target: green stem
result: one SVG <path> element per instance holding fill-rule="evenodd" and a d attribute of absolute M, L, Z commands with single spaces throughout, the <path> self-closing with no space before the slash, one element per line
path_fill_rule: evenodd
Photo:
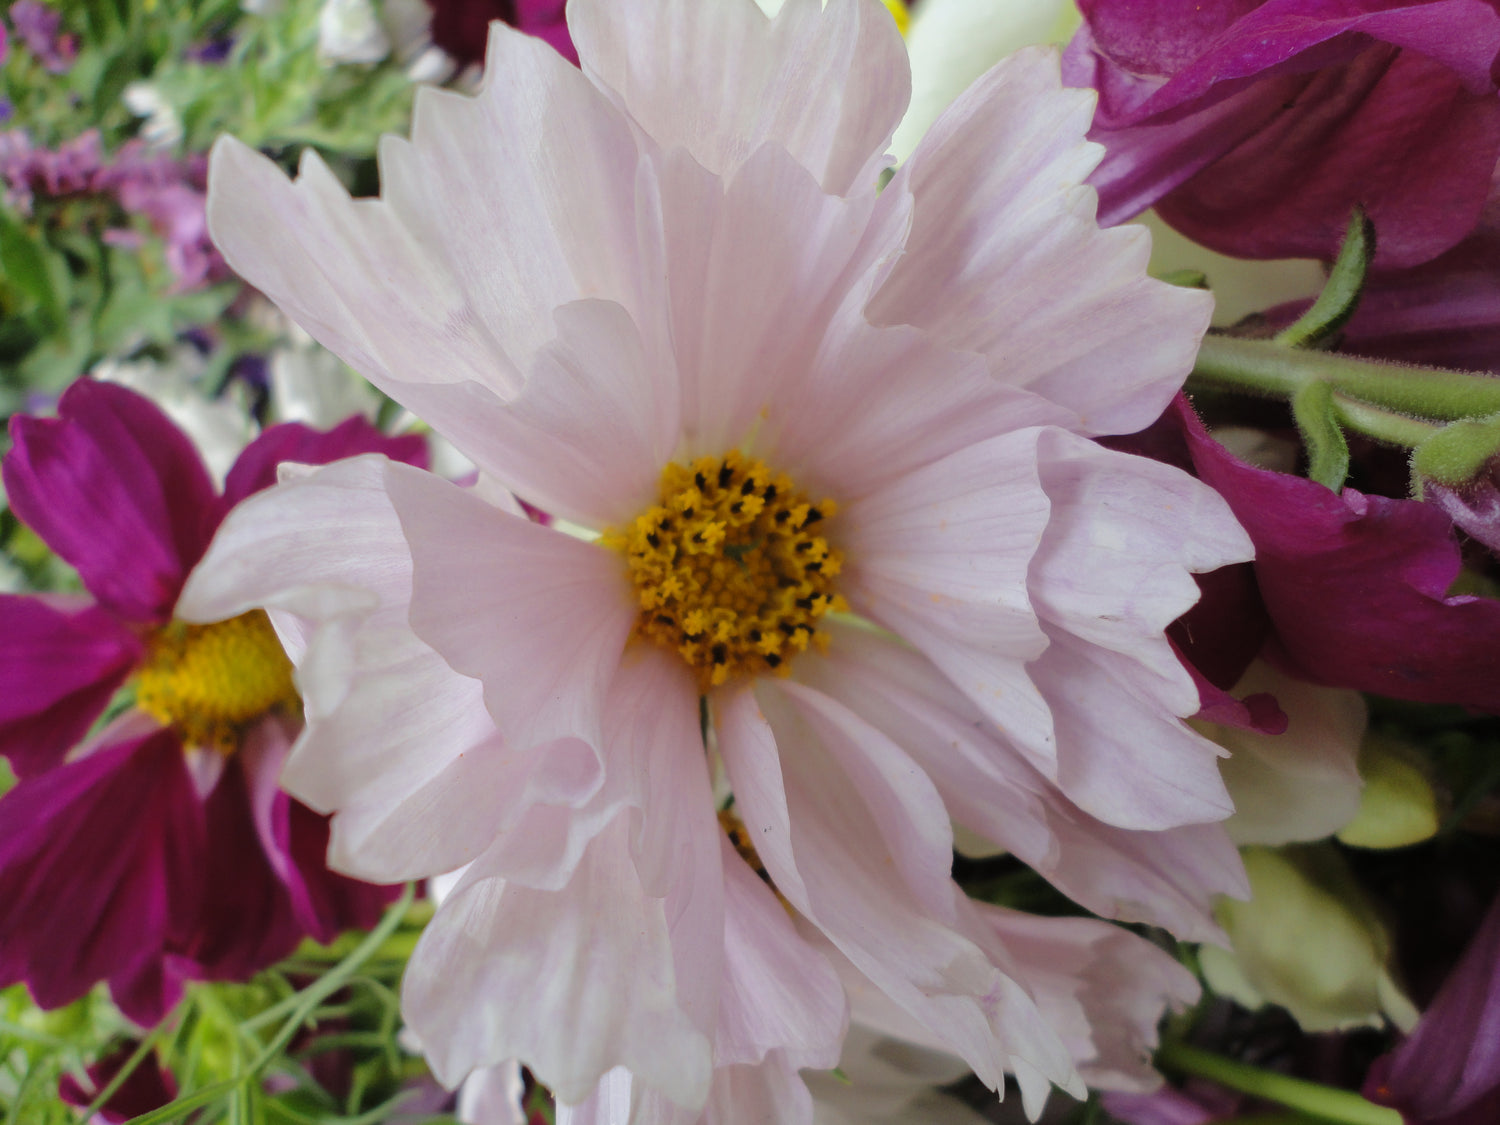
<path fill-rule="evenodd" d="M 233 1096 L 247 1083 L 257 1081 L 322 1002 L 339 990 L 401 924 L 414 899 L 416 886 L 409 883 L 398 900 L 390 907 L 381 921 L 349 955 L 320 979 L 298 994 L 287 1018 L 277 1033 L 245 1071 L 232 1078 L 208 1086 L 149 1113 L 131 1119 L 128 1125 L 162 1125 L 167 1122 L 180 1121 L 189 1110 L 208 1104 L 226 1095 Z"/>
<path fill-rule="evenodd" d="M 1332 397 L 1333 410 L 1343 425 L 1378 440 L 1397 445 L 1415 447 L 1439 431 L 1441 427 L 1406 415 L 1382 409 L 1336 391 Z"/>
<path fill-rule="evenodd" d="M 342 988 L 347 981 L 381 946 L 402 922 L 415 897 L 416 884 L 408 882 L 401 896 L 381 921 L 349 955 L 333 969 L 299 994 L 299 1001 L 281 1028 L 250 1067 L 249 1078 L 257 1077 L 284 1048 L 320 1004 Z"/>
<path fill-rule="evenodd" d="M 1291 1109 L 1337 1125 L 1403 1125 L 1401 1114 L 1393 1109 L 1377 1106 L 1355 1093 L 1267 1071 L 1180 1043 L 1166 1043 L 1157 1051 L 1156 1060 L 1161 1067 L 1209 1079 L 1234 1090 L 1280 1103 Z"/>
<path fill-rule="evenodd" d="M 1216 386 L 1289 399 L 1309 382 L 1322 381 L 1348 396 L 1392 411 L 1447 421 L 1500 413 L 1500 378 L 1484 373 L 1407 366 L 1325 352 L 1287 348 L 1271 341 L 1212 335 L 1204 337 L 1193 374 L 1199 381 Z"/>

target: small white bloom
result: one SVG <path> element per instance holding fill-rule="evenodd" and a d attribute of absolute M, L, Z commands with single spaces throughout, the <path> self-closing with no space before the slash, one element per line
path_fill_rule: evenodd
<path fill-rule="evenodd" d="M 319 17 L 319 50 L 322 57 L 330 62 L 362 64 L 379 62 L 391 52 L 391 44 L 371 0 L 324 0 Z"/>
<path fill-rule="evenodd" d="M 156 85 L 148 82 L 138 81 L 127 84 L 122 93 L 122 100 L 131 113 L 145 121 L 139 134 L 149 147 L 158 150 L 169 150 L 175 148 L 183 138 L 183 126 L 176 109 L 165 99 Z"/>

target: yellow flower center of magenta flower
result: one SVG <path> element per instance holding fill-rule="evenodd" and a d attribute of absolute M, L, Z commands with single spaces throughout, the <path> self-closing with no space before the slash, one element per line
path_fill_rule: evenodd
<path fill-rule="evenodd" d="M 186 745 L 209 747 L 227 755 L 236 749 L 243 726 L 277 706 L 295 707 L 300 702 L 292 679 L 292 667 L 266 615 L 258 610 L 218 623 L 199 625 L 173 621 L 151 637 L 146 661 L 136 675 L 136 705 L 163 724 L 176 730 Z"/>
<path fill-rule="evenodd" d="M 641 611 L 636 634 L 673 649 L 696 671 L 701 691 L 743 675 L 788 673 L 791 658 L 813 645 L 827 644 L 817 624 L 826 613 L 848 608 L 833 586 L 843 560 L 821 532 L 836 509 L 831 500 L 813 501 L 795 489 L 787 476 L 774 474 L 761 462 L 732 452 L 721 458 L 701 458 L 688 465 L 670 463 L 661 474 L 660 501 L 624 528 L 607 530 L 600 542 L 624 553 Z"/>
<path fill-rule="evenodd" d="M 904 36 L 908 33 L 910 24 L 909 10 L 903 0 L 883 0 L 884 4 L 890 11 L 896 22 L 899 31 Z"/>

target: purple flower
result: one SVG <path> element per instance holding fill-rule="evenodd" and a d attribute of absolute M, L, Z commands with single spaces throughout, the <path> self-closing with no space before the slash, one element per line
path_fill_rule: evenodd
<path fill-rule="evenodd" d="M 162 1067 L 154 1052 L 132 1071 L 125 1081 L 100 1110 L 100 1117 L 113 1125 L 157 1109 L 175 1100 L 179 1091 L 174 1076 Z M 87 1068 L 88 1089 L 71 1075 L 64 1075 L 59 1083 L 59 1096 L 64 1103 L 82 1108 L 90 1105 L 97 1093 L 111 1082 L 139 1045 L 134 1042 L 127 1042 L 104 1056 Z"/>
<path fill-rule="evenodd" d="M 1472 942 L 1409 1037 L 1396 1050 L 1376 1061 L 1367 1077 L 1364 1092 L 1369 1099 L 1398 1109 L 1410 1125 L 1491 1125 L 1500 1118 L 1500 900 L 1496 898 Z"/>
<path fill-rule="evenodd" d="M 9 9 L 10 17 L 16 31 L 32 54 L 52 73 L 64 73 L 69 69 L 77 53 L 76 38 L 70 34 L 60 34 L 61 14 L 38 0 L 17 0 Z"/>
<path fill-rule="evenodd" d="M 578 58 L 564 21 L 564 0 L 426 0 L 433 13 L 430 28 L 432 41 L 463 66 L 483 61 L 490 22 L 499 20 L 546 41 L 576 65 Z"/>
<path fill-rule="evenodd" d="M 1460 704 L 1500 714 L 1500 679 L 1494 675 L 1496 636 L 1500 636 L 1500 599 L 1446 595 L 1461 568 L 1460 550 L 1450 517 L 1432 504 L 1365 494 L 1347 487 L 1341 495 L 1305 478 L 1253 467 L 1237 459 L 1210 436 L 1185 399 L 1180 397 L 1155 426 L 1121 443 L 1178 464 L 1184 455 L 1197 475 L 1223 495 L 1255 544 L 1254 591 L 1236 590 L 1230 610 L 1195 610 L 1193 633 L 1200 653 L 1222 645 L 1236 650 L 1246 636 L 1264 630 L 1266 656 L 1300 679 L 1410 700 Z M 1201 671 L 1208 658 L 1194 654 Z"/>
<path fill-rule="evenodd" d="M 1379 231 L 1378 265 L 1402 267 L 1426 261 L 1459 242 L 1478 222 L 1500 150 L 1500 107 L 1491 73 L 1500 45 L 1500 15 L 1487 0 L 1300 0 L 1081 0 L 1086 23 L 1065 52 L 1065 74 L 1071 83 L 1097 88 L 1100 100 L 1091 137 L 1106 145 L 1107 155 L 1091 180 L 1100 190 L 1100 222 L 1116 224 L 1153 205 L 1169 224 L 1208 247 L 1243 258 L 1333 257 L 1353 204 L 1361 203 Z"/>
<path fill-rule="evenodd" d="M 15 417 L 3 475 L 12 510 L 76 570 L 92 598 L 0 596 L 0 749 L 22 781 L 0 801 L 0 985 L 24 980 L 44 1008 L 66 1004 L 103 979 L 129 1017 L 149 1025 L 171 1007 L 187 979 L 242 979 L 289 953 L 305 934 L 326 941 L 345 928 L 372 924 L 391 892 L 332 874 L 324 866 L 327 821 L 278 789 L 275 778 L 300 725 L 300 707 L 280 643 L 259 611 L 221 622 L 186 622 L 174 617 L 178 595 L 231 507 L 273 483 L 280 461 L 323 463 L 370 451 L 422 464 L 426 450 L 420 438 L 387 438 L 357 417 L 324 434 L 296 424 L 270 427 L 240 455 L 218 496 L 194 447 L 152 403 L 122 386 L 83 380 L 63 394 L 56 419 Z M 122 686 L 133 690 L 133 705 L 85 738 Z"/>

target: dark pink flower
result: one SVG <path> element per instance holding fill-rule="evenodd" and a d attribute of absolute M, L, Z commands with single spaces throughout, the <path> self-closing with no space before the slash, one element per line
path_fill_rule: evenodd
<path fill-rule="evenodd" d="M 1376 1061 L 1367 1077 L 1364 1094 L 1373 1101 L 1399 1109 L 1409 1125 L 1491 1125 L 1500 1118 L 1500 900 L 1496 898 L 1469 947 L 1413 1031 L 1396 1050 Z"/>
<path fill-rule="evenodd" d="M 1378 265 L 1403 267 L 1429 260 L 1462 240 L 1478 222 L 1500 150 L 1500 110 L 1491 73 L 1500 50 L 1500 13 L 1485 0 L 1120 0 L 1080 0 L 1086 22 L 1064 55 L 1067 81 L 1099 90 L 1100 100 L 1091 137 L 1106 145 L 1106 157 L 1090 181 L 1101 191 L 1100 222 L 1119 223 L 1153 204 L 1168 223 L 1207 246 L 1242 258 L 1333 257 L 1353 205 L 1362 204 L 1379 231 Z"/>
<path fill-rule="evenodd" d="M 135 1068 L 102 1108 L 100 1114 L 106 1122 L 119 1123 L 162 1107 L 177 1098 L 178 1089 L 175 1077 L 162 1067 L 154 1052 Z M 64 1075 L 59 1084 L 59 1096 L 64 1103 L 82 1108 L 90 1105 L 97 1093 L 111 1082 L 134 1052 L 138 1044 L 127 1042 L 109 1053 L 87 1068 L 88 1090 L 71 1075 Z"/>
<path fill-rule="evenodd" d="M 1341 495 L 1302 477 L 1257 468 L 1238 460 L 1210 436 L 1185 399 L 1180 397 L 1157 424 L 1143 434 L 1125 440 L 1127 447 L 1185 452 L 1195 473 L 1223 495 L 1255 544 L 1254 598 L 1237 591 L 1237 608 L 1224 614 L 1216 630 L 1211 612 L 1198 614 L 1194 640 L 1211 650 L 1217 643 L 1236 647 L 1247 630 L 1266 629 L 1265 653 L 1298 678 L 1407 700 L 1460 704 L 1500 714 L 1500 677 L 1495 677 L 1495 638 L 1500 635 L 1500 599 L 1446 594 L 1461 569 L 1459 545 L 1450 518 L 1432 504 L 1368 495 L 1347 487 Z"/>
<path fill-rule="evenodd" d="M 564 21 L 565 0 L 426 0 L 433 13 L 430 28 L 432 41 L 463 66 L 483 61 L 490 22 L 499 20 L 546 41 L 576 65 L 579 60 Z"/>
<path fill-rule="evenodd" d="M 0 597 L 0 749 L 22 781 L 0 801 L 0 985 L 24 980 L 44 1008 L 71 1002 L 99 980 L 106 980 L 122 1010 L 142 1024 L 154 1022 L 173 1004 L 187 979 L 242 979 L 289 953 L 305 934 L 327 941 L 345 928 L 372 924 L 392 892 L 331 874 L 324 864 L 327 822 L 276 787 L 280 765 L 301 724 L 287 661 L 262 614 L 202 625 L 173 620 L 179 593 L 230 507 L 273 483 L 280 460 L 324 463 L 371 451 L 422 465 L 426 450 L 421 438 L 388 438 L 357 417 L 324 434 L 296 424 L 271 427 L 242 453 L 219 496 L 193 446 L 153 404 L 121 386 L 84 380 L 63 394 L 56 419 L 15 417 L 3 476 L 12 510 L 76 570 L 93 599 Z M 134 704 L 84 740 L 121 686 L 134 690 Z"/>

